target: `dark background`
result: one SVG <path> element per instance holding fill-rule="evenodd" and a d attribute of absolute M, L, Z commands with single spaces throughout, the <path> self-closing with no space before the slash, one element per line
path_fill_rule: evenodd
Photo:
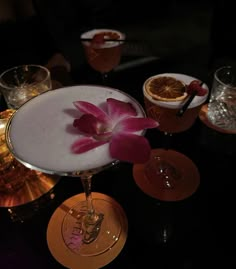
<path fill-rule="evenodd" d="M 188 131 L 174 137 L 173 146 L 191 158 L 198 166 L 201 176 L 201 186 L 195 195 L 186 200 L 173 204 L 166 203 L 162 204 L 142 193 L 132 180 L 132 165 L 122 164 L 99 175 L 94 182 L 94 190 L 111 195 L 122 205 L 129 218 L 129 235 L 127 243 L 118 258 L 105 268 L 120 268 L 124 267 L 196 269 L 205 267 L 212 268 L 236 268 L 234 245 L 236 239 L 234 214 L 235 210 L 235 135 L 225 135 L 209 130 L 198 119 L 196 125 Z M 172 1 L 145 1 L 145 5 L 129 1 L 120 1 L 120 5 L 116 6 L 116 15 L 122 16 L 122 22 L 117 22 L 117 26 L 126 33 L 130 39 L 137 39 L 143 41 L 127 43 L 120 67 L 127 62 L 132 62 L 138 58 L 146 59 L 151 56 L 158 60 L 148 65 L 122 71 L 117 70 L 114 75 L 114 85 L 133 94 L 142 104 L 142 99 L 139 93 L 144 79 L 152 74 L 162 72 L 180 72 L 195 76 L 210 84 L 212 80 L 212 73 L 218 65 L 234 63 L 235 58 L 234 49 L 233 21 L 234 17 L 229 1 Z M 33 205 L 26 208 L 18 208 L 16 212 L 33 216 L 22 223 L 20 221 L 12 222 L 5 207 L 0 209 L 0 269 L 15 269 L 19 267 L 26 269 L 62 269 L 63 267 L 53 258 L 48 250 L 45 236 L 48 222 L 53 212 L 62 201 L 82 191 L 81 183 L 72 179 L 63 178 L 54 190 L 56 199 L 44 201 L 45 208 L 38 208 Z M 54 52 L 56 47 L 49 30 L 42 22 L 40 17 L 31 10 L 25 15 L 24 5 L 19 1 L 9 1 L 9 3 L 15 2 L 15 12 L 13 18 L 1 20 L 0 27 L 1 40 L 0 45 L 0 72 L 17 64 L 33 63 L 45 64 Z M 152 142 L 152 147 L 159 147 L 163 142 L 160 134 L 148 132 L 147 136 Z M 170 241 L 165 245 L 159 240 L 160 232 L 163 227 L 170 229 Z M 76 83 L 93 77 L 85 77 L 75 68 L 71 73 L 74 82 Z M 126 184 L 120 184 L 122 180 L 126 180 Z"/>
<path fill-rule="evenodd" d="M 102 1 L 105 2 L 115 2 L 110 4 L 106 14 L 106 21 L 110 21 L 112 25 L 125 32 L 128 39 L 140 40 L 139 44 L 133 44 L 128 47 L 123 55 L 130 55 L 164 57 L 178 57 L 181 62 L 197 62 L 208 63 L 209 57 L 210 41 L 213 10 L 213 1 L 208 0 L 204 1 L 185 1 L 187 0 L 154 1 L 146 0 L 145 4 L 137 1 Z M 34 63 L 45 64 L 50 57 L 60 44 L 60 30 L 52 29 L 50 23 L 45 22 L 29 0 L 8 1 L 8 5 L 12 4 L 12 13 L 8 18 L 0 18 L 0 32 L 1 36 L 0 53 L 0 71 L 18 64 Z M 71 24 L 71 28 L 76 27 L 71 18 L 70 10 L 64 9 L 64 16 L 60 21 L 58 28 L 63 27 L 63 23 L 72 20 Z M 71 1 L 45 1 L 48 2 L 54 2 L 55 7 L 52 7 L 52 11 L 58 9 L 59 2 L 65 2 L 69 6 Z M 78 34 L 76 42 L 77 43 L 72 52 L 75 57 L 79 52 Z M 3 14 L 7 17 L 7 11 L 4 13 L 4 8 L 1 8 Z M 45 2 L 43 0 L 34 2 Z"/>

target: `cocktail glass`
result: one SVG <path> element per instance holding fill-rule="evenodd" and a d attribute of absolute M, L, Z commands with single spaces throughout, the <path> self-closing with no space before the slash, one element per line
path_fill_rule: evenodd
<path fill-rule="evenodd" d="M 117 205 L 113 203 L 111 198 L 107 199 L 103 197 L 92 199 L 91 184 L 93 176 L 103 170 L 116 165 L 119 161 L 111 157 L 109 150 L 109 144 L 105 143 L 81 154 L 76 154 L 71 151 L 71 145 L 75 143 L 75 138 L 85 138 L 73 125 L 73 121 L 81 116 L 81 112 L 76 109 L 73 104 L 76 100 L 81 100 L 106 109 L 106 99 L 111 98 L 127 103 L 133 107 L 137 113 L 137 117 L 146 117 L 143 109 L 137 101 L 127 94 L 118 90 L 107 87 L 86 85 L 80 85 L 66 88 L 62 88 L 55 91 L 50 91 L 30 100 L 17 110 L 11 119 L 7 129 L 7 137 L 8 145 L 11 151 L 18 160 L 27 166 L 45 172 L 65 176 L 80 177 L 84 188 L 84 199 L 80 199 L 71 206 L 63 206 L 59 207 L 65 212 L 62 222 L 57 224 L 61 226 L 62 239 L 64 243 L 71 252 L 88 257 L 95 256 L 111 250 L 113 246 L 117 243 L 124 228 L 122 224 L 124 217 Z M 144 130 L 134 132 L 143 138 Z M 115 110 L 113 114 L 117 116 L 119 111 Z"/>
<path fill-rule="evenodd" d="M 122 53 L 123 46 L 125 38 L 125 34 L 117 30 L 113 29 L 93 29 L 82 34 L 81 37 L 82 44 L 84 48 L 85 53 L 88 64 L 95 70 L 101 73 L 103 82 L 106 86 L 109 72 L 113 70 L 120 62 Z"/>
<path fill-rule="evenodd" d="M 152 196 L 165 201 L 173 201 L 185 199 L 193 194 L 196 190 L 199 184 L 199 176 L 198 171 L 193 162 L 188 157 L 181 153 L 170 149 L 170 145 L 171 141 L 167 141 L 163 148 L 159 149 L 154 149 L 152 156 L 147 164 L 143 165 L 135 165 L 135 176 L 139 169 L 144 170 L 144 176 L 149 183 L 145 185 L 140 182 L 142 188 Z M 164 101 L 157 100 L 149 94 L 147 89 L 152 83 L 152 87 L 160 87 L 159 85 L 155 86 L 155 79 L 160 77 L 177 79 L 179 82 L 183 83 L 184 87 L 188 85 L 193 81 L 199 81 L 198 79 L 184 74 L 168 73 L 164 73 L 153 76 L 149 78 L 144 82 L 143 91 L 146 112 L 148 116 L 158 121 L 160 125 L 158 129 L 164 133 L 166 140 L 170 140 L 173 134 L 183 132 L 191 128 L 195 121 L 203 104 L 206 100 L 208 95 L 208 86 L 204 84 L 201 86 L 206 89 L 205 95 L 200 96 L 196 95 L 183 114 L 179 115 L 179 112 L 190 96 L 178 101 Z M 175 90 L 170 87 L 166 90 L 168 91 Z"/>
<path fill-rule="evenodd" d="M 164 209 L 170 206 L 170 202 L 183 200 L 191 196 L 198 188 L 200 181 L 200 176 L 197 167 L 191 159 L 179 152 L 171 149 L 171 143 L 172 135 L 185 131 L 192 127 L 197 117 L 202 105 L 207 100 L 208 90 L 207 85 L 203 84 L 201 89 L 205 94 L 202 96 L 195 95 L 194 99 L 190 93 L 186 94 L 186 88 L 192 82 L 200 82 L 196 78 L 182 74 L 168 73 L 164 73 L 153 76 L 147 79 L 143 85 L 143 93 L 145 106 L 147 115 L 159 122 L 158 131 L 162 132 L 164 136 L 165 144 L 162 148 L 157 148 L 153 149 L 149 160 L 143 164 L 134 164 L 133 169 L 133 175 L 136 182 L 140 189 L 150 196 L 158 200 L 159 211 L 161 212 L 160 219 L 156 226 L 155 237 L 158 241 L 157 243 L 165 244 L 169 241 L 173 234 L 173 215 Z M 181 99 L 183 94 L 183 99 L 176 101 L 164 101 L 165 95 L 168 99 L 173 98 Z M 155 98 L 149 94 L 148 87 L 153 87 L 152 92 L 156 95 Z M 188 106 L 186 110 L 183 110 L 190 97 L 192 101 Z M 158 96 L 163 96 L 163 100 L 157 100 Z M 179 94 L 177 88 L 182 90 Z"/>

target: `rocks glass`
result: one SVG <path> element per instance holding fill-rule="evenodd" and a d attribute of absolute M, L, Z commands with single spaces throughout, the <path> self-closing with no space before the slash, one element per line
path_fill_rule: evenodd
<path fill-rule="evenodd" d="M 211 89 L 211 93 L 210 98 L 208 105 L 208 120 L 214 125 L 222 129 L 230 131 L 236 131 L 236 71 L 233 67 L 229 66 L 224 66 L 215 71 L 214 75 L 213 84 Z"/>
<path fill-rule="evenodd" d="M 28 64 L 30 65 L 23 65 L 14 67 L 7 70 L 3 72 L 0 76 L 0 89 L 3 95 L 6 102 L 8 108 L 13 109 L 17 109 L 24 103 L 33 97 L 34 97 L 47 90 L 51 90 L 52 86 L 50 73 L 48 69 L 42 66 L 38 65 Z"/>

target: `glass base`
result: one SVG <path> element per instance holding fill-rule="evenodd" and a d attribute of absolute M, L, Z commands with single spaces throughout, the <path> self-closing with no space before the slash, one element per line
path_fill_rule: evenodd
<path fill-rule="evenodd" d="M 145 164 L 135 164 L 133 167 L 133 175 L 136 183 L 143 192 L 157 199 L 164 201 L 176 201 L 185 199 L 191 196 L 197 189 L 199 185 L 200 181 L 200 176 L 197 168 L 195 164 L 189 158 L 182 154 L 173 150 L 157 149 L 152 150 L 152 151 L 150 160 Z M 155 166 L 161 165 L 161 170 L 159 166 L 155 171 Z"/>
<path fill-rule="evenodd" d="M 93 192 L 92 195 L 95 201 L 94 204 L 95 208 L 99 210 L 101 208 L 104 215 L 104 220 L 102 223 L 102 229 L 99 234 L 97 239 L 90 244 L 84 245 L 81 248 L 77 247 L 81 244 L 77 241 L 78 245 L 73 241 L 71 245 L 70 242 L 74 235 L 76 240 L 78 233 L 77 229 L 73 230 L 74 225 L 76 225 L 76 218 L 69 214 L 71 208 L 73 213 L 77 214 L 77 206 L 80 205 L 84 206 L 85 195 L 82 193 L 69 198 L 58 207 L 53 214 L 49 222 L 47 230 L 47 241 L 50 252 L 57 261 L 67 268 L 77 269 L 79 264 L 79 269 L 96 269 L 101 268 L 108 264 L 117 257 L 123 248 L 127 239 L 128 223 L 126 215 L 122 207 L 111 197 L 101 193 Z M 98 245 L 98 250 L 93 251 Z M 116 232 L 111 230 L 115 228 Z"/>
<path fill-rule="evenodd" d="M 111 201 L 103 199 L 99 199 L 95 198 L 93 202 L 94 207 L 99 217 L 99 220 L 95 227 L 90 229 L 97 230 L 98 235 L 97 238 L 90 243 L 85 243 L 85 240 L 83 240 L 83 236 L 89 237 L 88 232 L 86 233 L 83 232 L 83 220 L 86 215 L 86 201 L 81 201 L 71 208 L 65 216 L 62 225 L 62 232 L 63 238 L 65 243 L 69 249 L 77 254 L 84 256 L 89 256 L 98 255 L 110 249 L 119 239 L 121 231 L 121 223 L 118 208 Z"/>

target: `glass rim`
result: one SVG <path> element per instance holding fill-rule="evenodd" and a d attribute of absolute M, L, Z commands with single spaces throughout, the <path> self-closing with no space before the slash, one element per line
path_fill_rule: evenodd
<path fill-rule="evenodd" d="M 223 70 L 234 70 L 235 68 L 233 66 L 229 65 L 224 65 L 226 66 L 222 66 L 215 71 L 214 74 L 214 79 L 219 83 L 228 88 L 235 89 L 236 89 L 236 83 L 235 81 L 235 85 L 234 85 L 227 83 L 226 83 L 219 78 L 219 72 Z M 235 78 L 236 80 L 236 75 Z"/>
<path fill-rule="evenodd" d="M 117 42 L 113 42 L 105 45 L 104 44 L 102 45 L 96 46 L 98 45 L 93 45 L 94 48 L 105 48 L 116 47 L 121 45 L 124 44 L 124 40 L 126 39 L 126 34 L 122 31 L 118 29 L 112 28 L 93 28 L 86 30 L 80 34 L 81 41 L 84 46 L 91 46 L 91 42 L 87 40 L 87 41 L 82 39 L 92 39 L 94 35 L 105 32 L 113 32 L 118 34 L 119 35 L 119 39 L 118 37 Z"/>
<path fill-rule="evenodd" d="M 186 99 L 178 101 L 166 101 L 156 100 L 151 97 L 147 92 L 146 90 L 146 86 L 149 81 L 154 79 L 158 77 L 165 76 L 174 78 L 181 81 L 186 85 L 188 85 L 187 80 L 191 81 L 194 80 L 199 80 L 199 79 L 183 73 L 158 73 L 160 74 L 153 75 L 147 78 L 143 83 L 142 88 L 143 96 L 150 102 L 155 105 L 159 106 L 163 108 L 172 109 L 180 109 L 186 101 Z M 191 102 L 191 103 L 188 107 L 188 109 L 191 109 L 200 106 L 205 103 L 208 97 L 209 93 L 209 89 L 208 85 L 204 82 L 203 87 L 207 90 L 207 94 L 203 96 L 195 96 L 195 102 Z"/>
<path fill-rule="evenodd" d="M 120 38 L 125 38 L 126 36 L 124 32 L 118 29 L 112 28 L 90 28 L 92 29 L 88 29 L 81 33 L 80 36 L 82 38 L 86 36 L 87 34 L 92 33 L 98 33 L 106 31 L 109 31 L 117 33 L 120 35 Z M 117 39 L 118 41 L 120 40 L 118 39 Z"/>

